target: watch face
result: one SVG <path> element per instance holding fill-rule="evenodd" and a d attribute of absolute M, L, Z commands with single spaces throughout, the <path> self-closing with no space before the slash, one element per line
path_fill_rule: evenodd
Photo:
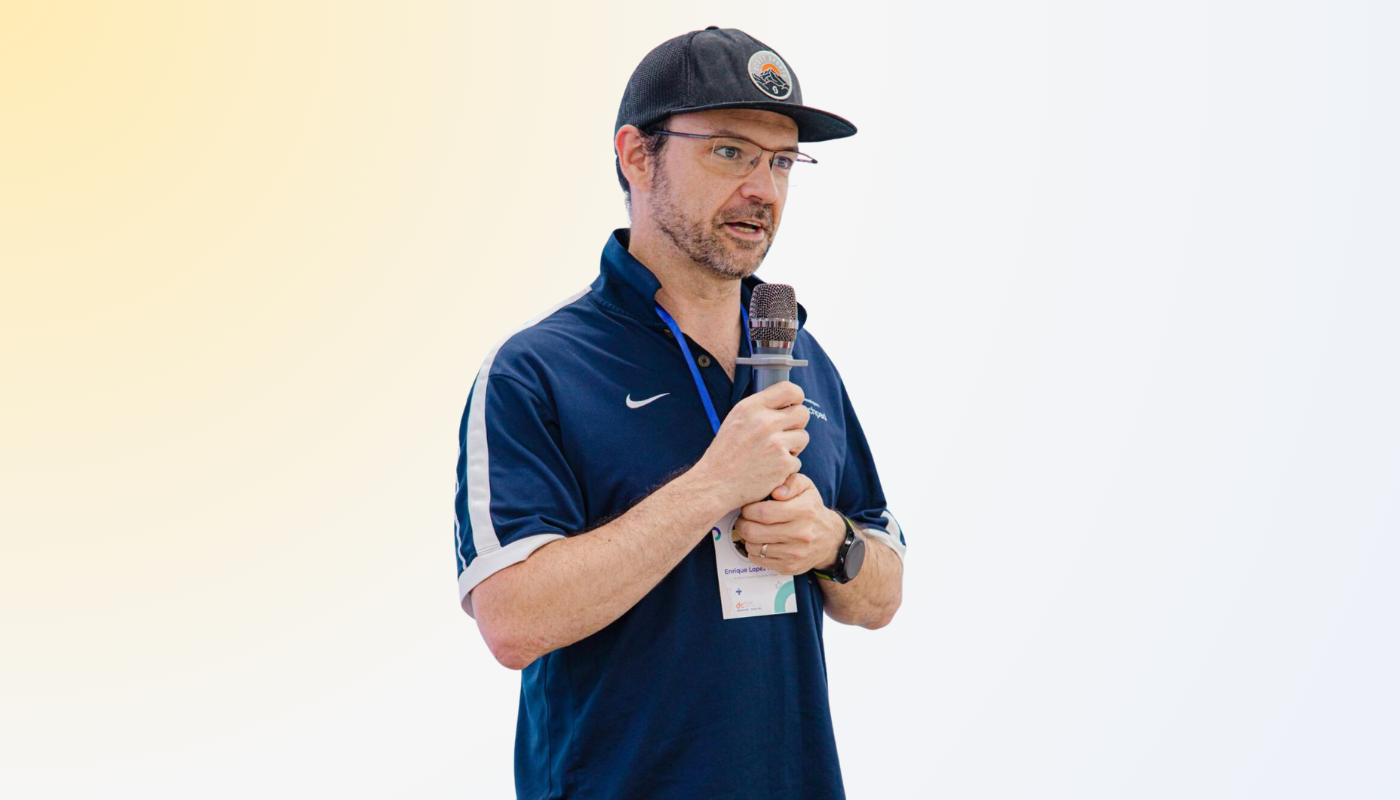
<path fill-rule="evenodd" d="M 846 557 L 843 570 L 847 581 L 855 578 L 859 571 L 863 562 L 865 555 L 865 541 L 858 535 L 852 543 Z"/>

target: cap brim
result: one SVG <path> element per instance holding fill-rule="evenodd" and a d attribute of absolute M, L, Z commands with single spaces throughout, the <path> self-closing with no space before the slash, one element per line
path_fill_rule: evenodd
<path fill-rule="evenodd" d="M 697 107 L 671 109 L 667 115 L 722 109 L 747 108 L 776 112 L 790 117 L 798 124 L 799 142 L 815 142 L 850 137 L 858 131 L 851 122 L 835 114 L 806 106 L 764 101 L 741 101 L 706 105 Z"/>

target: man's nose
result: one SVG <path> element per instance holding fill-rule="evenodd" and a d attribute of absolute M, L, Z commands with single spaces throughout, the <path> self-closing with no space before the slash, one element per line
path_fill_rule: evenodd
<path fill-rule="evenodd" d="M 776 176 L 772 168 L 772 156 L 764 152 L 759 158 L 759 162 L 745 179 L 741 187 L 741 195 L 766 204 L 772 204 L 779 196 L 781 192 L 778 186 Z"/>

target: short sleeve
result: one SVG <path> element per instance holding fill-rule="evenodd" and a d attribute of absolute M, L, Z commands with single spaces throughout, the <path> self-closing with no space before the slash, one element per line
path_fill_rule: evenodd
<path fill-rule="evenodd" d="M 843 384 L 841 388 L 847 444 L 836 502 L 836 510 L 848 517 L 870 538 L 889 546 L 903 560 L 906 547 L 902 530 L 888 508 L 870 447 Z"/>
<path fill-rule="evenodd" d="M 584 510 L 579 484 L 563 452 L 557 418 L 553 406 L 535 389 L 508 375 L 480 374 L 469 395 L 460 430 L 455 505 L 455 528 L 460 597 L 466 612 L 474 617 L 469 593 L 481 581 L 500 570 L 520 562 L 542 546 L 584 529 Z"/>

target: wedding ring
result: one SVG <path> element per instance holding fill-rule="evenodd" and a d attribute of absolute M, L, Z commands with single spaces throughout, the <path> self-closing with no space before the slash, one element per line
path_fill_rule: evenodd
<path fill-rule="evenodd" d="M 760 558 L 766 558 L 766 549 L 769 544 L 765 543 L 760 550 Z"/>

